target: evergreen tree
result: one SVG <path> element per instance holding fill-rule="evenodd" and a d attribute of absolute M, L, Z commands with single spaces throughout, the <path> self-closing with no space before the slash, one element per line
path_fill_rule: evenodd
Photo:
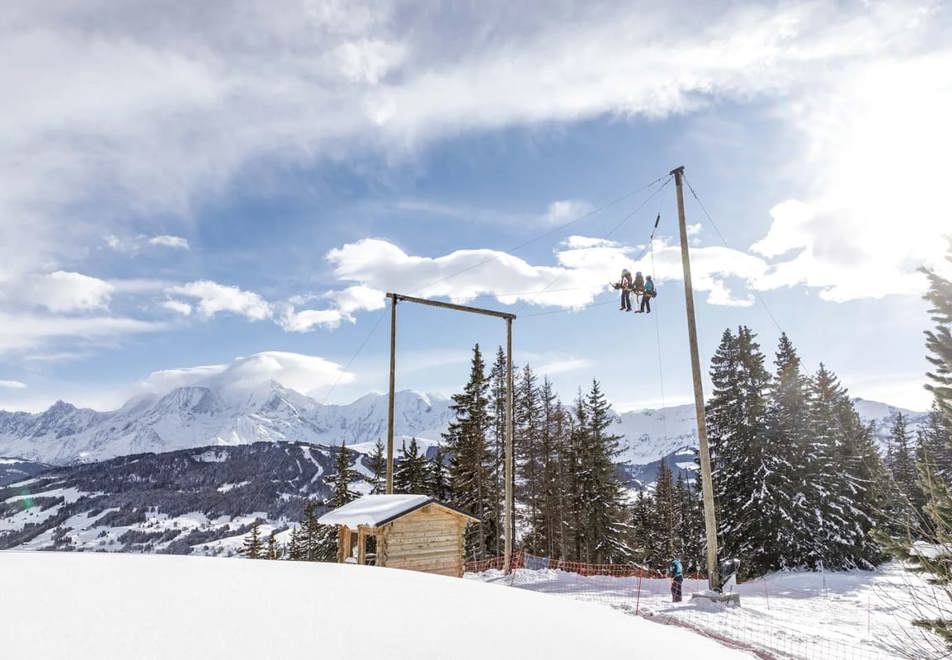
<path fill-rule="evenodd" d="M 481 559 L 495 551 L 498 529 L 493 526 L 492 511 L 492 456 L 488 444 L 488 435 L 491 425 L 488 392 L 489 387 L 481 352 L 477 343 L 474 348 L 469 379 L 462 393 L 453 395 L 451 409 L 455 415 L 444 435 L 450 457 L 450 463 L 448 473 L 453 502 L 457 507 L 479 519 L 481 524 L 468 526 L 466 536 L 466 556 L 472 559 Z"/>
<path fill-rule="evenodd" d="M 330 533 L 331 527 L 326 528 L 317 522 L 316 505 L 314 501 L 309 500 L 305 503 L 303 519 L 300 526 L 296 530 L 296 536 L 293 542 L 294 550 L 291 559 L 306 561 L 320 561 L 336 557 L 336 548 L 330 546 L 334 542 L 334 536 Z"/>
<path fill-rule="evenodd" d="M 896 412 L 890 434 L 887 458 L 887 464 L 891 472 L 895 483 L 901 493 L 908 501 L 914 512 L 920 512 L 924 504 L 923 494 L 919 486 L 915 455 L 916 451 L 910 444 L 906 418 L 901 412 Z"/>
<path fill-rule="evenodd" d="M 264 558 L 270 560 L 277 560 L 281 558 L 282 551 L 276 539 L 275 531 L 273 529 L 268 538 L 266 548 L 264 554 Z"/>
<path fill-rule="evenodd" d="M 933 393 L 935 405 L 947 424 L 952 425 L 952 280 L 946 278 L 933 270 L 926 270 L 930 286 L 926 298 L 931 306 L 929 311 L 934 327 L 926 332 L 926 347 L 929 354 L 927 358 L 934 368 L 928 375 L 930 382 L 926 387 Z M 952 248 L 946 259 L 952 264 Z"/>
<path fill-rule="evenodd" d="M 523 545 L 527 551 L 538 554 L 543 552 L 538 526 L 540 522 L 543 492 L 541 454 L 541 437 L 544 420 L 540 394 L 536 376 L 530 366 L 526 365 L 520 373 L 515 386 L 514 412 L 515 430 L 514 442 L 516 455 L 516 498 L 523 513 L 523 526 L 526 530 Z"/>
<path fill-rule="evenodd" d="M 633 555 L 625 540 L 630 534 L 623 488 L 617 478 L 614 460 L 619 452 L 620 436 L 607 432 L 612 422 L 609 403 L 602 392 L 597 380 L 593 380 L 592 387 L 584 402 L 586 425 L 580 428 L 579 465 L 577 477 L 584 531 L 583 561 L 597 563 L 612 563 L 629 559 Z"/>
<path fill-rule="evenodd" d="M 262 557 L 263 547 L 259 533 L 260 523 L 260 519 L 255 519 L 251 524 L 250 532 L 245 538 L 240 554 L 245 557 L 251 559 L 258 559 Z"/>
<path fill-rule="evenodd" d="M 437 446 L 434 457 L 428 469 L 429 479 L 428 491 L 433 498 L 438 501 L 443 502 L 447 500 L 449 492 L 445 463 L 445 451 L 442 447 Z"/>
<path fill-rule="evenodd" d="M 952 425 L 947 422 L 939 411 L 938 406 L 934 403 L 925 425 L 918 431 L 918 442 L 917 463 L 921 465 L 927 462 L 932 466 L 936 478 L 952 485 Z"/>
<path fill-rule="evenodd" d="M 309 501 L 305 508 L 305 520 L 302 526 L 306 530 L 305 538 L 306 544 L 304 552 L 305 559 L 311 561 L 335 561 L 337 556 L 338 536 L 336 527 L 332 525 L 322 525 L 317 522 L 316 507 Z M 335 509 L 341 507 L 357 498 L 358 494 L 350 487 L 358 477 L 350 465 L 348 452 L 343 442 L 335 458 L 335 471 L 326 477 L 326 481 L 331 488 L 331 496 L 323 501 L 327 509 Z"/>
<path fill-rule="evenodd" d="M 345 443 L 342 443 L 335 459 L 335 468 L 334 473 L 327 476 L 326 481 L 332 490 L 331 497 L 325 500 L 324 504 L 330 509 L 336 509 L 354 500 L 358 495 L 350 486 L 359 478 L 350 465 L 348 451 Z"/>
<path fill-rule="evenodd" d="M 667 464 L 662 459 L 659 468 L 653 500 L 654 508 L 652 520 L 655 527 L 656 546 L 652 549 L 656 552 L 652 558 L 652 565 L 657 568 L 662 568 L 668 564 L 671 559 L 679 555 L 680 545 L 677 541 L 681 532 L 678 516 L 679 502 L 675 499 L 674 484 L 671 471 Z"/>
<path fill-rule="evenodd" d="M 883 513 L 897 499 L 893 490 L 893 482 L 875 446 L 871 429 L 862 423 L 847 393 L 834 374 L 821 364 L 811 383 L 811 407 L 810 416 L 817 463 L 811 472 L 819 501 L 809 503 L 817 513 L 811 529 L 815 545 L 809 566 L 823 565 L 828 568 L 871 568 L 883 558 L 878 545 L 870 532 L 884 521 Z"/>
<path fill-rule="evenodd" d="M 810 531 L 815 521 L 814 505 L 821 498 L 816 488 L 817 470 L 819 466 L 817 448 L 813 443 L 809 413 L 809 380 L 802 374 L 800 358 L 785 332 L 780 338 L 775 359 L 776 372 L 770 388 L 766 418 L 766 453 L 761 471 L 758 475 L 763 484 L 763 524 L 769 529 L 764 541 L 770 545 L 764 551 L 770 556 L 769 563 L 775 568 L 793 568 L 811 563 L 815 545 Z"/>
<path fill-rule="evenodd" d="M 657 530 L 653 520 L 654 510 L 653 500 L 645 490 L 640 490 L 636 496 L 632 512 L 632 544 L 634 558 L 644 566 L 655 567 L 656 558 L 660 554 L 657 550 L 659 542 L 656 536 Z"/>
<path fill-rule="evenodd" d="M 705 567 L 704 549 L 705 545 L 705 534 L 702 504 L 700 494 L 697 490 L 692 488 L 690 483 L 679 473 L 675 488 L 675 495 L 679 503 L 680 540 L 681 544 L 680 555 L 682 559 L 684 569 L 689 572 L 702 571 Z"/>
<path fill-rule="evenodd" d="M 561 435 L 564 431 L 564 411 L 554 391 L 551 381 L 545 377 L 540 393 L 542 412 L 542 423 L 539 448 L 541 474 L 539 480 L 541 490 L 539 500 L 540 507 L 536 519 L 533 524 L 537 545 L 547 557 L 557 556 L 560 543 L 558 538 L 560 529 L 560 503 L 559 496 L 561 487 L 559 462 L 562 440 Z"/>
<path fill-rule="evenodd" d="M 386 456 L 384 452 L 384 446 L 382 441 L 378 439 L 375 444 L 373 452 L 369 457 L 369 463 L 368 467 L 371 472 L 371 489 L 370 494 L 380 494 L 385 492 L 386 488 Z"/>
<path fill-rule="evenodd" d="M 420 454 L 418 444 L 415 438 L 411 438 L 409 449 L 404 441 L 402 458 L 398 463 L 394 471 L 394 489 L 395 493 L 412 494 L 423 494 L 429 492 L 429 466 L 426 456 Z"/>
<path fill-rule="evenodd" d="M 497 351 L 495 360 L 490 372 L 490 412 L 492 420 L 489 441 L 491 458 L 490 477 L 490 498 L 492 505 L 487 523 L 491 529 L 500 530 L 495 535 L 495 556 L 502 555 L 504 551 L 503 512 L 505 489 L 505 461 L 508 385 L 508 359 L 501 345 Z"/>
<path fill-rule="evenodd" d="M 913 531 L 911 527 L 889 538 L 882 535 L 886 548 L 912 570 L 923 575 L 929 582 L 948 593 L 952 587 L 952 500 L 946 467 L 940 463 L 948 450 L 948 432 L 952 427 L 952 281 L 941 276 L 937 272 L 926 270 L 930 287 L 926 295 L 934 328 L 926 332 L 927 358 L 934 369 L 927 375 L 930 381 L 927 387 L 934 395 L 934 408 L 921 446 L 922 455 L 919 484 L 925 500 L 923 525 L 915 533 L 926 540 L 931 551 L 925 552 L 913 545 Z M 912 612 L 917 617 L 913 623 L 930 633 L 915 643 L 913 652 L 921 656 L 946 657 L 952 650 L 952 607 L 929 594 L 924 595 L 915 587 L 911 592 Z M 947 258 L 952 263 L 952 251 Z M 923 617 L 923 612 L 929 613 L 928 618 Z"/>
<path fill-rule="evenodd" d="M 769 376 L 764 366 L 764 357 L 750 330 L 742 325 L 735 336 L 727 329 L 712 359 L 711 376 L 713 391 L 706 410 L 712 463 L 712 475 L 722 555 L 726 557 L 744 557 L 746 572 L 757 574 L 775 567 L 778 562 L 772 552 L 771 531 L 764 523 L 764 518 L 776 519 L 769 492 L 765 491 L 765 478 L 774 467 L 767 449 L 766 416 L 766 398 Z"/>
<path fill-rule="evenodd" d="M 301 547 L 301 543 L 299 538 L 298 527 L 293 527 L 290 536 L 287 547 L 287 559 L 295 561 L 301 560 L 303 559 Z"/>

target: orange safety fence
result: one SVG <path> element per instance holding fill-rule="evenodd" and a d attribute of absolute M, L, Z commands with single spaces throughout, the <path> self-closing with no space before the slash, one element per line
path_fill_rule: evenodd
<path fill-rule="evenodd" d="M 616 564 L 591 563 L 549 558 L 532 555 L 522 551 L 514 551 L 512 554 L 511 569 L 544 570 L 548 569 L 565 571 L 583 576 L 639 577 L 656 578 L 665 576 L 662 572 L 640 565 L 632 563 Z M 465 572 L 470 573 L 479 573 L 489 570 L 505 570 L 505 560 L 503 556 L 471 561 L 464 564 Z"/>

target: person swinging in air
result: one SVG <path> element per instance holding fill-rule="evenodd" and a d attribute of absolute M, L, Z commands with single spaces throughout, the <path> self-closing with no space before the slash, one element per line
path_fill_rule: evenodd
<path fill-rule="evenodd" d="M 617 290 L 621 288 L 621 304 L 620 311 L 626 311 L 631 312 L 632 310 L 630 295 L 632 288 L 632 280 L 630 271 L 623 268 L 620 281 L 612 284 L 612 287 Z"/>
<path fill-rule="evenodd" d="M 650 303 L 650 299 L 656 296 L 656 290 L 655 285 L 652 279 L 652 276 L 648 275 L 644 283 L 639 309 L 637 313 L 651 313 Z"/>

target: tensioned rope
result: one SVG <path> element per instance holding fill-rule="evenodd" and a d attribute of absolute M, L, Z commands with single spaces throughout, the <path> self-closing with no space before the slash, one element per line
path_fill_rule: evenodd
<path fill-rule="evenodd" d="M 641 192 L 654 186 L 665 179 L 670 180 L 670 175 L 662 175 L 647 183 L 621 195 L 598 207 L 589 211 L 578 217 L 560 224 L 521 242 L 507 250 L 500 251 L 507 254 L 511 254 L 546 237 L 587 219 Z M 378 329 L 382 321 L 386 307 L 377 310 L 377 318 L 370 330 L 347 361 L 332 385 L 321 399 L 321 405 L 325 404 L 336 389 L 350 365 L 357 359 Z M 488 257 L 476 263 L 416 288 L 410 293 L 417 293 L 439 283 L 456 277 L 490 262 L 493 257 Z M 534 292 L 525 292 L 521 294 L 498 294 L 501 295 L 527 295 Z M 649 195 L 648 200 L 660 191 L 660 189 Z M 631 217 L 638 209 L 625 217 L 625 221 Z"/>
<path fill-rule="evenodd" d="M 684 180 L 689 190 L 725 247 L 732 250 L 734 249 L 727 241 L 714 220 L 697 194 L 686 175 L 685 174 Z M 773 314 L 766 302 L 757 290 L 753 289 L 753 293 L 764 309 L 769 318 L 778 330 L 783 333 L 783 329 Z"/>

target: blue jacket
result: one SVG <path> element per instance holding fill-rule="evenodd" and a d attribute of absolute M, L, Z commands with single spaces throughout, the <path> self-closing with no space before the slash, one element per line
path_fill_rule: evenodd
<path fill-rule="evenodd" d="M 683 577 L 683 570 L 681 562 L 679 559 L 673 559 L 668 570 L 673 578 Z"/>
<path fill-rule="evenodd" d="M 653 280 L 647 280 L 644 285 L 644 291 L 647 293 L 654 293 L 655 289 L 655 286 Z"/>

